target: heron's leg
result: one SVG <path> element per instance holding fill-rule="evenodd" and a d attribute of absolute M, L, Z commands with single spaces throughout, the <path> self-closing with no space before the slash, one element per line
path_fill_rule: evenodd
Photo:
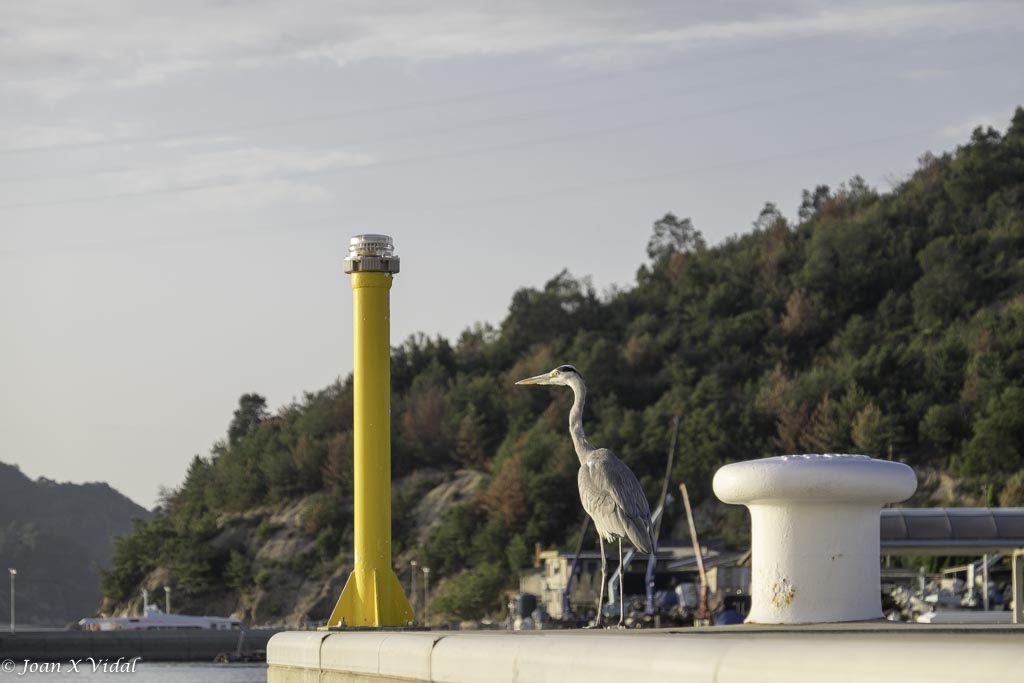
<path fill-rule="evenodd" d="M 622 540 L 618 538 L 619 580 L 619 590 L 620 618 L 618 626 L 623 628 L 624 624 L 624 574 L 622 544 Z"/>
<path fill-rule="evenodd" d="M 601 580 L 599 593 L 599 597 L 597 603 L 597 613 L 593 627 L 597 628 L 601 626 L 603 617 L 603 604 L 604 594 L 607 572 L 607 563 L 603 539 L 599 532 L 599 545 L 601 552 Z"/>

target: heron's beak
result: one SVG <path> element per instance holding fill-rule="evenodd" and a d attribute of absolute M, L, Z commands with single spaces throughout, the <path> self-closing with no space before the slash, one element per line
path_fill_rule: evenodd
<path fill-rule="evenodd" d="M 543 374 L 520 380 L 515 383 L 517 385 L 544 384 L 550 379 L 550 373 L 545 373 Z"/>

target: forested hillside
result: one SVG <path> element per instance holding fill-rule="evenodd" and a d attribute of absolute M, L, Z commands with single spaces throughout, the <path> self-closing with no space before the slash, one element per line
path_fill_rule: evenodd
<path fill-rule="evenodd" d="M 948 471 L 987 504 L 1024 505 L 1024 109 L 1018 109 L 1007 133 L 979 129 L 956 153 L 922 156 L 917 172 L 885 193 L 856 177 L 837 188 L 805 189 L 795 223 L 769 203 L 744 233 L 710 248 L 690 221 L 667 213 L 648 234 L 649 262 L 639 267 L 634 287 L 598 296 L 586 278 L 558 273 L 542 288 L 517 291 L 499 328 L 476 324 L 455 340 L 414 337 L 392 350 L 393 458 L 396 556 L 417 557 L 440 579 L 432 610 L 459 616 L 479 615 L 499 607 L 499 595 L 531 561 L 535 544 L 566 547 L 574 541 L 582 514 L 575 492 L 576 460 L 565 428 L 571 392 L 514 387 L 514 381 L 571 362 L 583 372 L 591 392 L 585 420 L 592 442 L 613 448 L 637 473 L 652 499 L 660 487 L 673 416 L 683 416 L 674 481 L 685 481 L 697 501 L 709 496 L 713 472 L 726 462 L 792 452 L 858 452 Z M 113 603 L 131 598 L 155 571 L 201 604 L 215 596 L 255 618 L 251 601 L 274 585 L 273 564 L 260 559 L 261 543 L 274 536 L 270 516 L 304 501 L 298 531 L 308 544 L 286 561 L 292 572 L 331 586 L 306 616 L 326 617 L 351 562 L 352 385 L 349 377 L 271 414 L 258 394 L 243 396 L 224 441 L 194 460 L 180 488 L 169 495 L 160 515 L 121 540 L 102 587 Z M 411 512 L 428 490 L 458 470 L 483 472 L 480 488 L 426 528 Z M 252 533 L 231 536 L 243 519 Z M 284 586 L 277 597 L 291 601 Z"/>

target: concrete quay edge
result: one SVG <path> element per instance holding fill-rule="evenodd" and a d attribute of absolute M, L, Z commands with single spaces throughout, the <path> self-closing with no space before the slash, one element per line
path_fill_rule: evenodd
<path fill-rule="evenodd" d="M 883 622 L 778 627 L 751 625 L 702 629 L 506 632 L 398 631 L 286 632 L 275 635 L 268 644 L 268 683 L 324 682 L 375 683 L 398 681 L 425 683 L 607 683 L 684 680 L 690 683 L 723 683 L 829 681 L 834 683 L 887 680 L 963 683 L 1024 671 L 1024 628 L 1017 626 L 900 625 Z"/>

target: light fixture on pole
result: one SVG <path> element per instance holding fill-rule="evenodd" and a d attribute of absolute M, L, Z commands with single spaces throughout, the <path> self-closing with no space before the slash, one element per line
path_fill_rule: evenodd
<path fill-rule="evenodd" d="M 13 635 L 15 632 L 15 578 L 17 574 L 17 570 L 14 568 L 9 568 L 11 583 L 11 587 L 10 591 L 11 595 L 10 624 L 10 631 Z"/>

